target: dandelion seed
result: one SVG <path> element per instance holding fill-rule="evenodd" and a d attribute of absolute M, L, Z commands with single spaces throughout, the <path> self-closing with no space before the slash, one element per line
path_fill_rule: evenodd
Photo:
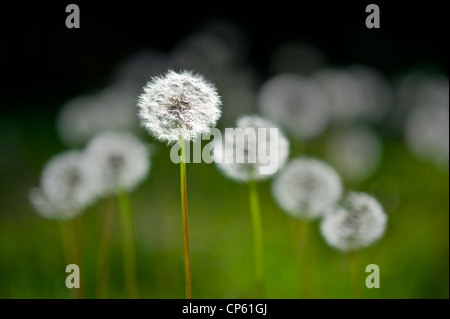
<path fill-rule="evenodd" d="M 378 201 L 370 195 L 359 192 L 351 192 L 345 196 L 341 204 L 330 210 L 324 217 L 320 226 L 321 232 L 327 243 L 331 246 L 343 252 L 355 251 L 372 244 L 381 238 L 385 232 L 387 221 L 387 217 Z"/>
<path fill-rule="evenodd" d="M 30 199 L 39 214 L 46 218 L 66 220 L 72 218 L 81 213 L 86 206 L 92 203 L 97 196 L 97 191 L 87 171 L 82 153 L 78 151 L 69 151 L 54 157 L 47 163 L 43 170 L 41 178 L 41 188 L 32 190 L 30 194 Z"/>
<path fill-rule="evenodd" d="M 320 134 L 327 127 L 329 119 L 329 111 L 328 102 L 322 89 L 314 82 L 304 77 L 290 74 L 281 74 L 271 79 L 263 85 L 259 93 L 258 104 L 263 115 L 286 129 L 290 133 L 297 138 L 302 139 L 306 139 L 314 137 Z"/>
<path fill-rule="evenodd" d="M 140 140 L 130 133 L 122 132 L 111 132 L 103 132 L 91 140 L 86 149 L 86 155 L 87 167 L 94 180 L 99 184 L 98 188 L 103 195 L 124 191 L 128 192 L 135 188 L 147 175 L 150 168 L 149 151 L 145 145 Z"/>
<path fill-rule="evenodd" d="M 206 81 L 202 76 L 193 74 L 192 72 L 184 71 L 180 73 L 169 71 L 165 76 L 159 77 L 153 77 L 151 81 L 144 87 L 144 93 L 140 95 L 138 105 L 139 109 L 138 113 L 142 127 L 145 129 L 157 139 L 171 144 L 179 141 L 181 135 L 185 141 L 195 140 L 199 136 L 204 133 L 209 133 L 211 127 L 214 127 L 221 115 L 221 102 L 215 87 Z"/>
<path fill-rule="evenodd" d="M 340 198 L 342 194 L 342 184 L 339 176 L 332 167 L 321 161 L 310 158 L 295 158 L 284 167 L 275 179 L 272 186 L 272 193 L 276 201 L 282 209 L 294 217 L 302 219 L 314 219 L 319 217 L 324 214 L 327 209 L 335 204 Z"/>
<path fill-rule="evenodd" d="M 279 128 L 276 141 L 271 140 L 269 129 L 278 127 L 275 124 L 261 117 L 255 116 L 245 116 L 238 119 L 237 124 L 237 128 L 244 129 L 235 136 L 231 134 L 225 134 L 222 147 L 216 147 L 214 150 L 214 160 L 220 170 L 227 176 L 237 181 L 247 182 L 252 179 L 257 180 L 264 180 L 271 177 L 274 174 L 285 164 L 289 154 L 289 142 Z M 268 165 L 262 162 L 258 152 L 268 155 L 268 162 L 271 163 L 275 161 L 279 165 L 270 173 L 261 174 L 261 167 Z M 258 135 L 258 129 L 266 129 L 265 140 L 260 142 Z M 243 159 L 241 163 L 238 163 L 235 158 L 237 154 L 243 154 Z M 275 153 L 271 154 L 271 143 L 276 143 Z M 254 129 L 247 134 L 245 129 Z"/>

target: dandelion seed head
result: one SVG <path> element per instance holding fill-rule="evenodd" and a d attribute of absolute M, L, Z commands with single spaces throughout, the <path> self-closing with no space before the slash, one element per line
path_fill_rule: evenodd
<path fill-rule="evenodd" d="M 291 134 L 295 137 L 301 139 L 306 139 L 314 137 L 320 134 L 328 126 L 329 114 L 328 102 L 322 89 L 314 82 L 302 76 L 290 74 L 280 74 L 267 81 L 260 90 L 258 102 L 260 109 L 263 115 L 283 127 Z"/>
<path fill-rule="evenodd" d="M 58 115 L 57 122 L 57 130 L 63 142 L 70 146 L 78 146 L 83 144 L 101 132 L 112 130 L 118 130 L 137 131 L 139 125 L 136 116 L 135 107 L 136 91 L 134 87 L 129 85 L 125 82 L 121 82 L 110 86 L 95 94 L 78 96 L 66 102 L 61 109 Z"/>
<path fill-rule="evenodd" d="M 285 163 L 289 154 L 289 142 L 280 129 L 278 129 L 278 139 L 274 141 L 270 136 L 269 128 L 278 128 L 275 124 L 261 117 L 253 115 L 254 116 L 243 116 L 237 120 L 237 128 L 244 129 L 238 132 L 235 136 L 226 132 L 220 148 L 215 146 L 213 156 L 216 164 L 223 174 L 234 180 L 242 182 L 246 182 L 252 179 L 259 180 L 263 180 L 267 179 L 277 172 Z M 277 164 L 276 169 L 271 173 L 261 173 L 261 166 L 268 164 L 262 162 L 258 152 L 265 153 L 271 163 L 276 160 Z M 265 134 L 265 142 L 260 142 L 257 128 L 266 129 Z M 243 154 L 243 159 L 241 163 L 237 163 L 237 154 Z M 271 143 L 276 143 L 275 153 L 271 152 Z M 246 129 L 252 129 L 247 132 Z"/>
<path fill-rule="evenodd" d="M 407 117 L 404 129 L 405 140 L 407 145 L 413 154 L 419 158 L 433 161 L 438 166 L 448 169 L 449 155 L 449 105 L 425 104 L 414 108 Z"/>
<path fill-rule="evenodd" d="M 201 75 L 197 75 L 188 71 L 177 73 L 171 70 L 166 75 L 159 77 L 153 77 L 151 81 L 144 87 L 144 93 L 140 95 L 138 105 L 139 109 L 138 113 L 140 120 L 141 126 L 145 129 L 157 139 L 171 144 L 179 141 L 181 133 L 186 141 L 196 140 L 201 134 L 209 133 L 211 127 L 214 127 L 221 115 L 221 101 L 215 87 L 204 79 Z"/>
<path fill-rule="evenodd" d="M 381 142 L 376 134 L 371 130 L 364 126 L 356 126 L 354 127 L 336 130 L 329 138 L 326 145 L 326 151 L 327 157 L 340 174 L 349 180 L 354 181 L 359 181 L 363 180 L 369 176 L 375 171 L 379 164 L 382 151 L 382 147 Z"/>
<path fill-rule="evenodd" d="M 99 184 L 98 188 L 103 195 L 114 193 L 120 190 L 130 191 L 136 187 L 147 175 L 150 168 L 149 151 L 145 145 L 131 133 L 121 132 L 111 132 L 102 133 L 94 138 L 88 145 L 86 149 L 86 155 L 87 167 L 94 180 Z"/>
<path fill-rule="evenodd" d="M 384 235 L 387 223 L 387 217 L 378 201 L 370 195 L 359 192 L 351 192 L 344 197 L 340 204 L 325 214 L 320 226 L 321 232 L 327 243 L 331 246 L 341 251 L 345 252 L 357 250 L 370 245 L 377 241 Z"/>
<path fill-rule="evenodd" d="M 294 159 L 283 168 L 275 179 L 272 185 L 272 193 L 276 201 L 282 209 L 294 217 L 302 219 L 314 219 L 319 217 L 324 214 L 327 209 L 335 204 L 340 198 L 342 194 L 342 184 L 339 176 L 332 167 L 322 161 L 311 158 L 303 157 Z"/>
<path fill-rule="evenodd" d="M 44 217 L 56 219 L 68 219 L 77 215 L 96 198 L 97 192 L 87 171 L 84 160 L 84 155 L 78 151 L 69 151 L 54 157 L 47 163 L 43 170 L 41 178 L 41 188 L 33 189 L 30 194 L 30 199 L 38 212 Z"/>

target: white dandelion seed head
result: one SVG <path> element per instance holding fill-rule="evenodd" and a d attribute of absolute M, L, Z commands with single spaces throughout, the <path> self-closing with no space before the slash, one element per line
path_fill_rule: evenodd
<path fill-rule="evenodd" d="M 328 104 L 331 112 L 332 120 L 339 122 L 346 122 L 358 119 L 363 118 L 367 111 L 363 83 L 349 71 L 341 69 L 326 68 L 315 72 L 312 77 L 322 88 L 328 100 Z"/>
<path fill-rule="evenodd" d="M 129 191 L 135 188 L 138 184 L 144 180 L 147 175 L 150 168 L 149 151 L 147 147 L 138 139 L 130 133 L 124 132 L 115 132 L 111 131 L 102 133 L 91 140 L 86 149 L 86 165 L 89 172 L 93 178 L 98 184 L 98 188 L 101 194 L 104 195 L 124 190 Z"/>
<path fill-rule="evenodd" d="M 294 217 L 302 219 L 314 219 L 319 217 L 325 213 L 328 208 L 334 205 L 340 198 L 342 194 L 342 186 L 341 179 L 334 169 L 327 164 L 319 160 L 306 157 L 292 159 L 281 171 L 275 179 L 272 185 L 272 193 L 276 201 L 282 209 Z"/>
<path fill-rule="evenodd" d="M 211 127 L 215 126 L 221 115 L 221 101 L 216 89 L 213 85 L 208 82 L 201 76 L 188 71 L 184 71 L 179 73 L 170 70 L 164 76 L 158 77 L 153 77 L 151 81 L 144 87 L 144 93 L 140 95 L 138 105 L 139 109 L 138 113 L 140 120 L 141 126 L 145 129 L 157 139 L 171 144 L 180 141 L 180 133 L 186 141 L 196 140 L 202 134 L 209 133 Z"/>
<path fill-rule="evenodd" d="M 97 192 L 85 166 L 84 155 L 78 151 L 69 151 L 54 157 L 47 163 L 43 170 L 41 178 L 41 188 L 32 190 L 30 194 L 30 199 L 38 212 L 44 217 L 56 219 L 69 219 L 81 213 L 86 206 L 92 203 L 97 196 Z"/>
<path fill-rule="evenodd" d="M 343 252 L 354 251 L 370 245 L 377 241 L 384 235 L 387 224 L 387 217 L 378 201 L 370 195 L 359 192 L 349 192 L 338 206 L 330 210 L 324 217 L 320 226 L 321 232 L 327 243 L 331 246 Z"/>
<path fill-rule="evenodd" d="M 413 154 L 419 158 L 433 161 L 438 166 L 448 169 L 449 155 L 449 106 L 436 104 L 424 104 L 414 108 L 407 117 L 404 129 L 404 134 L 407 146 Z"/>
<path fill-rule="evenodd" d="M 297 138 L 304 139 L 312 138 L 322 133 L 327 126 L 329 121 L 329 111 L 328 102 L 322 89 L 313 81 L 299 75 L 287 74 L 280 74 L 266 82 L 262 87 L 259 94 L 258 103 L 261 111 L 264 116 L 272 120 L 283 127 L 290 133 Z"/>
<path fill-rule="evenodd" d="M 213 159 L 223 174 L 234 180 L 242 182 L 246 182 L 252 179 L 259 180 L 264 180 L 269 178 L 284 166 L 289 154 L 289 142 L 280 129 L 273 123 L 261 117 L 253 115 L 254 116 L 243 116 L 237 120 L 237 127 L 244 130 L 237 132 L 236 136 L 225 132 L 224 141 L 215 141 L 221 143 L 220 147 L 214 147 Z M 262 173 L 261 167 L 269 164 L 261 162 L 260 152 L 266 155 L 269 163 L 278 163 L 273 171 L 268 173 Z M 270 128 L 278 128 L 278 138 L 275 142 L 270 136 Z M 263 142 L 259 140 L 258 128 L 266 129 L 265 134 L 265 139 Z M 243 154 L 243 159 L 241 163 L 237 162 L 237 154 Z M 274 148 L 275 152 L 271 152 L 271 143 L 276 143 Z M 245 129 L 253 129 L 248 131 Z"/>
<path fill-rule="evenodd" d="M 326 144 L 326 153 L 330 163 L 347 179 L 353 181 L 362 181 L 373 173 L 377 168 L 380 161 L 382 150 L 382 145 L 380 140 L 376 134 L 370 128 L 363 126 L 355 126 L 334 131 L 330 136 Z"/>
<path fill-rule="evenodd" d="M 362 65 L 353 65 L 346 70 L 358 81 L 360 87 L 362 100 L 360 101 L 361 105 L 361 114 L 359 114 L 359 118 L 372 122 L 378 122 L 383 119 L 387 112 L 391 107 L 393 103 L 393 93 L 389 83 L 382 74 L 375 69 Z"/>
<path fill-rule="evenodd" d="M 112 130 L 119 130 L 136 131 L 139 127 L 135 110 L 136 89 L 125 82 L 121 82 L 110 86 L 95 94 L 79 96 L 72 99 L 65 103 L 58 114 L 57 123 L 57 129 L 62 141 L 66 144 L 72 146 L 81 145 L 88 141 L 100 132 Z"/>

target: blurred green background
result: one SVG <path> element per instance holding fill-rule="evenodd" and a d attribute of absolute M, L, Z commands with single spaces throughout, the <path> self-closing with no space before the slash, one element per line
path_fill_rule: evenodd
<path fill-rule="evenodd" d="M 232 74 L 244 69 L 258 78 L 256 88 L 274 74 L 269 61 L 276 47 L 285 42 L 300 40 L 316 46 L 327 58 L 317 66 L 344 67 L 353 64 L 363 64 L 378 69 L 392 85 L 396 76 L 415 71 L 445 74 L 448 84 L 448 43 L 443 30 L 446 11 L 438 6 L 417 6 L 400 1 L 382 6 L 382 29 L 369 31 L 364 24 L 366 15 L 363 4 L 345 6 L 341 3 L 325 6 L 321 3 L 307 5 L 300 11 L 287 7 L 265 7 L 258 11 L 237 10 L 233 7 L 214 6 L 210 15 L 191 9 L 190 3 L 171 12 L 173 20 L 167 22 L 167 11 L 152 6 L 81 4 L 82 29 L 69 31 L 64 27 L 65 4 L 35 3 L 24 11 L 21 3 L 4 8 L 6 13 L 0 22 L 1 38 L 6 42 L 1 52 L 5 82 L 2 89 L 0 128 L 0 298 L 71 298 L 65 283 L 66 277 L 59 222 L 40 218 L 29 201 L 30 189 L 39 185 L 42 168 L 51 157 L 68 149 L 56 130 L 57 114 L 64 103 L 80 94 L 95 93 L 111 82 L 113 70 L 128 57 L 143 48 L 154 48 L 167 53 L 211 18 L 228 18 L 246 28 L 248 36 L 243 38 L 244 47 L 237 57 L 238 63 L 225 70 Z M 358 276 L 364 298 L 449 298 L 449 185 L 448 164 L 443 170 L 430 162 L 416 158 L 407 147 L 402 136 L 402 128 L 378 123 L 375 129 L 382 143 L 382 156 L 375 172 L 362 182 L 344 181 L 345 190 L 367 191 L 378 199 L 388 215 L 388 226 L 384 237 L 374 245 L 357 253 Z M 247 185 L 236 183 L 224 177 L 214 165 L 201 163 L 187 165 L 188 199 L 194 298 L 252 298 L 256 296 L 253 269 L 252 233 Z M 157 142 L 138 129 L 141 138 L 152 145 L 151 168 L 149 176 L 130 196 L 135 228 L 139 298 L 185 298 L 179 175 L 179 167 L 170 161 L 170 148 Z M 281 210 L 270 195 L 270 180 L 258 184 L 264 233 L 264 256 L 265 298 L 354 298 L 348 256 L 329 248 L 320 234 L 317 220 L 309 224 L 308 251 L 300 254 L 300 224 Z M 82 239 L 81 284 L 86 298 L 95 298 L 102 212 L 107 207 L 106 198 L 90 206 L 82 216 Z M 115 215 L 108 298 L 125 298 L 120 227 L 114 198 L 110 198 Z M 326 159 L 326 142 L 334 131 L 328 130 L 301 146 L 291 138 L 291 158 L 305 155 Z M 380 268 L 380 289 L 365 289 L 365 266 L 376 263 Z M 236 115 L 232 112 L 218 124 L 227 128 Z M 306 284 L 302 275 L 306 266 L 310 275 Z M 208 49 L 200 61 L 214 55 Z M 244 112 L 257 112 L 253 104 Z M 224 103 L 224 109 L 237 107 Z M 226 88 L 218 83 L 219 93 Z"/>
<path fill-rule="evenodd" d="M 365 298 L 449 298 L 449 196 L 449 176 L 428 163 L 415 159 L 401 142 L 385 140 L 383 157 L 378 171 L 361 185 L 345 185 L 353 189 L 370 192 L 379 199 L 389 216 L 387 232 L 379 243 L 358 253 L 358 273 Z M 43 219 L 36 214 L 28 201 L 28 190 L 37 184 L 41 168 L 47 158 L 63 149 L 54 132 L 51 119 L 37 113 L 27 118 L 19 117 L 2 120 L 3 149 L 14 155 L 3 159 L 0 183 L 0 298 L 67 298 L 71 296 L 65 285 L 66 275 L 58 222 Z M 251 298 L 255 296 L 254 290 L 252 238 L 247 185 L 235 183 L 223 177 L 214 164 L 188 164 L 188 195 L 193 285 L 195 298 Z M 169 161 L 169 147 L 150 141 L 154 146 L 151 172 L 148 179 L 130 196 L 136 231 L 136 247 L 139 289 L 141 298 L 184 298 L 183 256 L 179 191 L 179 167 Z M 349 271 L 348 257 L 328 247 L 319 233 L 317 221 L 310 224 L 309 251 L 304 261 L 299 259 L 298 223 L 279 209 L 272 199 L 269 181 L 259 184 L 264 233 L 266 298 L 301 298 L 301 269 L 308 261 L 311 275 L 308 298 L 354 298 Z M 101 223 L 100 212 L 105 207 L 101 201 L 82 214 L 83 232 L 82 244 L 83 260 L 80 266 L 85 297 L 94 299 Z M 120 229 L 116 219 L 111 267 L 110 298 L 124 298 Z M 364 287 L 366 264 L 379 264 L 381 277 L 381 289 L 369 289 Z M 320 139 L 307 147 L 308 155 L 320 157 L 324 146 Z M 299 155 L 294 148 L 292 156 Z"/>

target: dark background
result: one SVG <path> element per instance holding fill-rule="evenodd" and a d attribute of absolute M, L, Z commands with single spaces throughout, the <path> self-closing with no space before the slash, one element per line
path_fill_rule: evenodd
<path fill-rule="evenodd" d="M 448 72 L 448 39 L 445 35 L 447 12 L 442 1 L 428 1 L 424 4 L 404 1 L 383 1 L 323 2 L 297 1 L 287 2 L 273 1 L 266 3 L 223 2 L 217 3 L 159 1 L 131 2 L 66 1 L 60 2 L 37 1 L 26 3 L 2 4 L 0 18 L 2 93 L 2 111 L 13 111 L 19 105 L 21 109 L 35 107 L 38 100 L 46 103 L 38 107 L 55 110 L 68 97 L 100 87 L 107 82 L 109 73 L 116 64 L 141 47 L 152 47 L 167 52 L 177 43 L 204 22 L 217 18 L 223 18 L 236 22 L 246 31 L 249 45 L 249 61 L 261 75 L 265 75 L 270 54 L 277 45 L 289 40 L 298 40 L 312 44 L 325 53 L 331 65 L 342 65 L 350 63 L 363 63 L 374 67 L 388 75 L 406 71 L 413 67 L 424 67 L 429 69 Z M 376 3 L 381 8 L 381 29 L 366 29 L 365 24 L 366 15 L 365 8 L 368 3 Z M 72 2 L 80 6 L 81 29 L 66 29 L 65 24 L 65 7 Z"/>

